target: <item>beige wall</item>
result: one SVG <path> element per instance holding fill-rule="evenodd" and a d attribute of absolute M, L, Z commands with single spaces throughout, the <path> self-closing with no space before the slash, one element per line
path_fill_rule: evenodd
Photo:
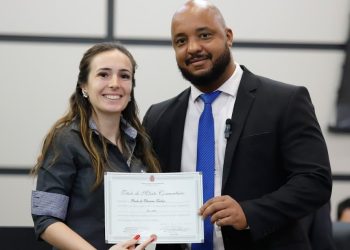
<path fill-rule="evenodd" d="M 0 41 L 0 77 L 2 89 L 0 93 L 0 168 L 23 168 L 32 166 L 37 155 L 43 137 L 51 125 L 66 110 L 68 98 L 75 86 L 79 60 L 90 44 L 66 43 L 41 43 Z M 350 2 L 346 0 L 303 1 L 253 0 L 215 0 L 227 20 L 227 25 L 232 27 L 237 41 L 261 42 L 320 43 L 342 44 L 346 43 L 349 20 Z M 328 146 L 334 174 L 350 174 L 349 157 L 350 135 L 329 134 L 327 127 L 334 118 L 336 92 L 339 85 L 344 59 L 344 51 L 339 50 L 235 48 L 231 49 L 235 59 L 255 73 L 293 84 L 308 86 Z M 106 0 L 33 0 L 29 1 L 13 0 L 2 0 L 0 11 L 0 35 L 8 34 L 42 36 L 100 37 L 106 35 Z M 151 104 L 171 97 L 189 85 L 181 77 L 177 69 L 172 48 L 165 46 L 134 46 L 127 46 L 135 56 L 139 66 L 136 74 L 137 86 L 135 91 L 142 116 Z M 142 0 L 116 0 L 114 32 L 119 38 L 162 39 L 170 39 L 169 27 L 172 13 L 184 1 Z M 29 176 L 13 175 L 0 175 L 0 195 L 1 201 L 0 226 L 23 225 L 31 225 L 30 210 L 30 192 L 33 187 L 33 181 Z M 346 182 L 335 182 L 332 203 L 333 208 L 344 196 L 350 196 L 350 181 Z"/>

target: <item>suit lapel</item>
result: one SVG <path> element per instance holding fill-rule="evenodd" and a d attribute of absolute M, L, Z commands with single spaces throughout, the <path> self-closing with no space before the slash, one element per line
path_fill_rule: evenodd
<path fill-rule="evenodd" d="M 190 87 L 180 95 L 176 101 L 169 109 L 166 113 L 164 118 L 169 124 L 168 128 L 171 129 L 170 133 L 169 148 L 170 152 L 169 165 L 169 172 L 177 172 L 181 171 L 181 166 L 182 148 L 185 120 L 187 112 L 188 102 L 190 91 Z"/>
<path fill-rule="evenodd" d="M 258 79 L 243 66 L 241 66 L 244 71 L 237 94 L 237 96 L 231 120 L 232 120 L 232 134 L 227 142 L 224 161 L 222 183 L 222 190 L 223 190 L 227 181 L 230 171 L 232 167 L 232 162 L 235 151 L 248 114 L 252 104 L 255 98 L 255 91 L 258 86 Z"/>

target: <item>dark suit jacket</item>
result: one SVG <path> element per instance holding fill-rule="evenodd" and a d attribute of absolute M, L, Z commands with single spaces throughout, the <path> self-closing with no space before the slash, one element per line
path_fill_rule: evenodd
<path fill-rule="evenodd" d="M 307 234 L 308 234 L 312 250 L 341 250 L 336 247 L 333 238 L 332 222 L 330 216 L 330 201 L 320 208 L 315 212 L 303 218 L 301 222 Z"/>
<path fill-rule="evenodd" d="M 222 227 L 225 249 L 270 249 L 297 250 L 310 249 L 305 231 L 301 229 L 299 219 L 315 210 L 329 200 L 331 192 L 331 182 L 330 165 L 326 145 L 316 118 L 313 106 L 306 88 L 285 84 L 255 75 L 242 66 L 244 71 L 238 91 L 232 117 L 232 133 L 227 142 L 223 170 L 222 195 L 229 195 L 240 203 L 246 216 L 250 229 L 239 231 L 230 226 Z M 159 157 L 163 172 L 175 172 L 180 171 L 182 140 L 190 90 L 187 89 L 176 97 L 158 104 L 152 105 L 147 112 L 144 119 L 144 124 L 153 142 L 154 148 Z M 174 246 L 167 246 L 163 245 L 156 249 L 181 249 Z"/>

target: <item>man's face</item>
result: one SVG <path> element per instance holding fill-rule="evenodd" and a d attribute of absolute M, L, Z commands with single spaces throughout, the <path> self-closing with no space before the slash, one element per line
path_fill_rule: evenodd
<path fill-rule="evenodd" d="M 172 41 L 176 56 L 178 66 L 184 77 L 198 87 L 211 85 L 219 79 L 225 78 L 228 73 L 227 68 L 231 61 L 230 47 L 232 43 L 232 33 L 230 29 L 225 28 L 219 17 L 211 10 L 199 8 L 191 8 L 175 14 L 172 24 Z"/>
<path fill-rule="evenodd" d="M 348 223 L 350 223 L 350 208 L 346 208 L 343 212 L 341 217 L 340 220 L 340 221 Z"/>

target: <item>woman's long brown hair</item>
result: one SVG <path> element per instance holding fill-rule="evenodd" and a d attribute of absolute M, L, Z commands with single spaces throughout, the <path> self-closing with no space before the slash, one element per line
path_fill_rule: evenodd
<path fill-rule="evenodd" d="M 133 126 L 137 130 L 138 134 L 136 140 L 135 156 L 139 158 L 148 168 L 147 172 L 159 172 L 160 168 L 159 163 L 152 148 L 150 140 L 138 117 L 138 108 L 134 96 L 136 62 L 130 52 L 124 46 L 119 43 L 99 43 L 87 50 L 80 62 L 78 79 L 75 91 L 70 98 L 69 103 L 69 108 L 66 114 L 54 123 L 54 124 L 44 139 L 44 141 L 41 152 L 34 167 L 31 172 L 36 176 L 43 163 L 43 161 L 58 131 L 63 127 L 68 125 L 74 120 L 79 121 L 79 126 L 83 143 L 90 156 L 96 176 L 95 182 L 93 188 L 99 186 L 103 180 L 104 173 L 108 166 L 108 156 L 106 142 L 102 139 L 103 149 L 101 155 L 101 151 L 92 138 L 93 133 L 89 126 L 89 120 L 92 114 L 92 107 L 88 99 L 82 96 L 81 86 L 87 83 L 88 77 L 90 70 L 90 64 L 93 58 L 100 53 L 113 50 L 117 50 L 123 53 L 129 58 L 132 65 L 132 82 L 133 86 L 131 94 L 131 99 L 126 108 L 122 112 L 123 118 Z"/>

